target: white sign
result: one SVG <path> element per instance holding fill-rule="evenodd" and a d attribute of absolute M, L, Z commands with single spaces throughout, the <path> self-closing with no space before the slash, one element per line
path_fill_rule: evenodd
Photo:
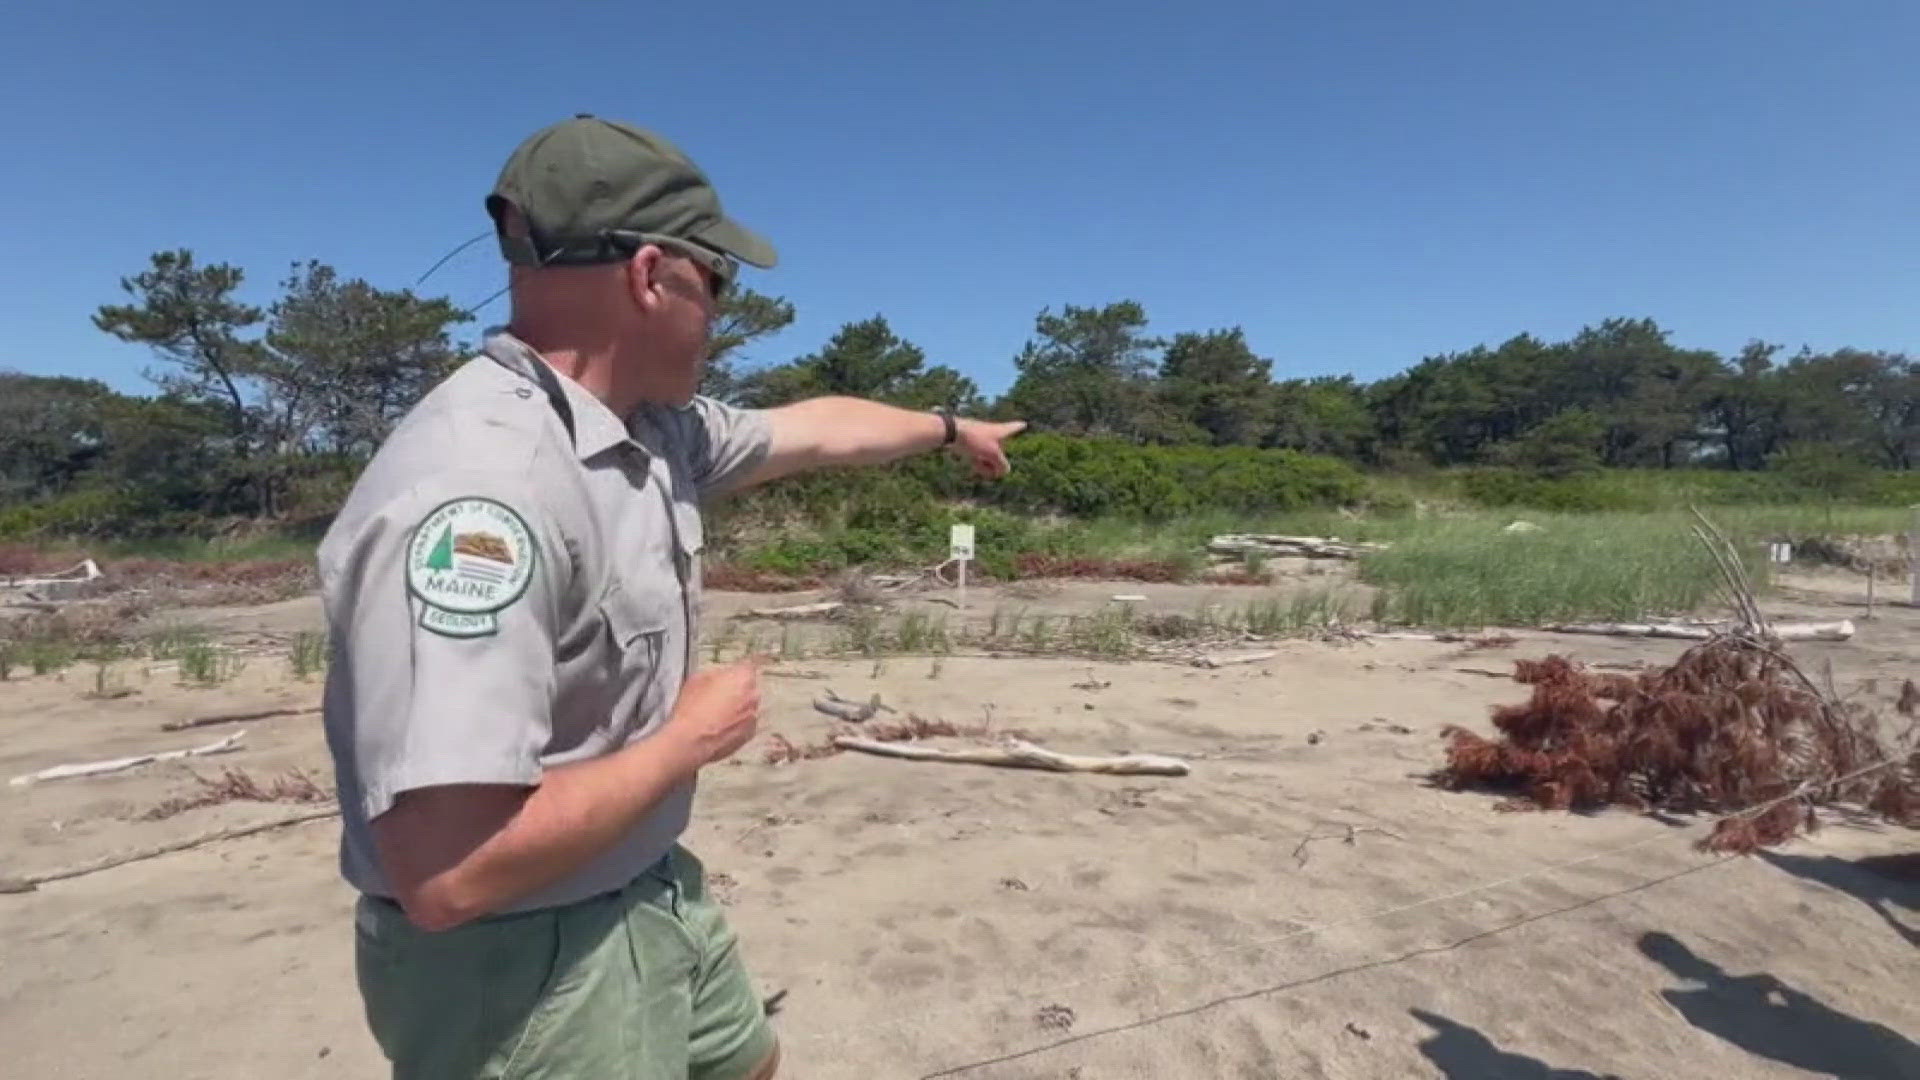
<path fill-rule="evenodd" d="M 1774 542 L 1770 544 L 1770 560 L 1776 564 L 1787 564 L 1792 562 L 1792 544 L 1783 542 Z"/>
<path fill-rule="evenodd" d="M 953 560 L 962 561 L 973 560 L 975 551 L 975 527 L 970 524 L 956 524 L 951 527 L 950 542 L 950 556 Z"/>

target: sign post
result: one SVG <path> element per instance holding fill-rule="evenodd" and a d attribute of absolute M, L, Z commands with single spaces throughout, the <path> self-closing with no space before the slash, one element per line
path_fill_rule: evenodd
<path fill-rule="evenodd" d="M 1912 516 L 1909 531 L 1907 549 L 1911 579 L 1911 604 L 1915 607 L 1920 607 L 1920 503 L 1910 508 Z"/>
<path fill-rule="evenodd" d="M 958 602 L 960 610 L 966 610 L 966 592 L 969 563 L 975 556 L 975 527 L 971 524 L 956 524 L 951 527 L 950 536 L 950 559 L 958 563 Z"/>

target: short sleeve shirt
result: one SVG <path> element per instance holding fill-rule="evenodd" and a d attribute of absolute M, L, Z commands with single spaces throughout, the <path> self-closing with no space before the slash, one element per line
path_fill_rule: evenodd
<path fill-rule="evenodd" d="M 481 352 L 430 392 L 401 422 L 366 467 L 319 547 L 319 572 L 334 658 L 328 672 L 323 711 L 343 811 L 342 870 L 349 883 L 371 895 L 393 895 L 375 856 L 369 825 L 409 789 L 446 784 L 537 784 L 547 767 L 608 754 L 652 735 L 670 712 L 694 660 L 703 544 L 700 503 L 733 487 L 765 458 L 771 435 L 764 414 L 697 397 L 685 408 L 645 405 L 624 421 L 572 380 L 552 372 L 574 419 L 571 437 L 537 376 L 545 361 L 510 333 L 492 331 Z M 691 781 L 665 799 L 614 847 L 568 878 L 512 904 L 517 911 L 566 903 L 621 887 L 668 852 L 687 824 L 694 789 Z"/>

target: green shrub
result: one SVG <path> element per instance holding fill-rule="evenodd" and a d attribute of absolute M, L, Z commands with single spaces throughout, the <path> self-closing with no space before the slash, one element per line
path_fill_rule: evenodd
<path fill-rule="evenodd" d="M 1043 434 L 1016 439 L 1008 448 L 1013 471 L 998 481 L 979 480 L 945 454 L 920 455 L 881 469 L 835 470 L 797 475 L 709 508 L 708 533 L 714 555 L 751 570 L 803 578 L 853 566 L 937 562 L 945 557 L 949 526 L 963 521 L 975 525 L 982 571 L 998 576 L 1012 574 L 1016 555 L 1037 554 L 1066 558 L 1091 554 L 1088 530 L 1055 527 L 1037 519 L 1050 516 L 1173 525 L 1207 513 L 1240 520 L 1287 511 L 1363 504 L 1375 491 L 1357 471 L 1338 460 L 1290 451 L 1245 448 L 1155 447 Z"/>
<path fill-rule="evenodd" d="M 1117 441 L 1041 434 L 1020 438 L 1009 444 L 1010 475 L 992 482 L 973 478 L 946 455 L 925 455 L 879 470 L 836 470 L 793 477 L 752 493 L 720 513 L 725 521 L 801 522 L 914 533 L 938 528 L 943 519 L 940 503 L 954 501 L 1020 514 L 1057 514 L 1080 518 L 1111 516 L 1160 521 L 1204 510 L 1267 512 L 1356 504 L 1368 496 L 1368 483 L 1353 467 L 1335 459 L 1291 451 L 1238 448 L 1141 446 Z"/>
<path fill-rule="evenodd" d="M 1708 507 L 1788 505 L 1829 500 L 1825 485 L 1813 482 L 1814 469 L 1744 472 L 1701 469 L 1647 470 L 1617 470 L 1554 479 L 1502 467 L 1477 467 L 1448 471 L 1433 481 L 1440 490 L 1473 505 L 1491 508 L 1517 507 L 1556 512 L 1655 511 L 1683 509 L 1689 505 Z M 1893 507 L 1920 503 L 1920 473 L 1872 471 L 1848 477 L 1845 501 L 1862 505 Z"/>
<path fill-rule="evenodd" d="M 1621 485 L 1605 474 L 1551 478 L 1507 467 L 1489 467 L 1463 470 L 1455 475 L 1461 492 L 1468 502 L 1487 507 L 1515 506 L 1554 512 L 1589 512 L 1655 508 L 1649 504 L 1657 501 L 1650 492 L 1637 492 Z"/>
<path fill-rule="evenodd" d="M 96 538 L 177 535 L 203 535 L 210 531 L 210 524 L 198 514 L 176 510 L 171 511 L 151 499 L 125 489 L 109 487 L 80 488 L 49 499 L 0 509 L 0 539 L 54 538 Z"/>
<path fill-rule="evenodd" d="M 1370 477 L 1360 501 L 1360 508 L 1375 517 L 1395 517 L 1411 513 L 1416 509 L 1417 501 L 1415 494 L 1404 481 L 1381 477 Z"/>
<path fill-rule="evenodd" d="M 742 564 L 749 570 L 785 577 L 804 578 L 843 567 L 845 563 L 836 546 L 822 538 L 807 536 L 783 536 L 745 552 L 741 557 Z"/>

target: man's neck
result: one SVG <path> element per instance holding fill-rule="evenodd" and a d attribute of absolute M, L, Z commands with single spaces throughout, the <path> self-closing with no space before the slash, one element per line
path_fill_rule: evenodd
<path fill-rule="evenodd" d="M 624 419 L 637 407 L 643 397 L 632 388 L 621 386 L 615 376 L 618 366 L 611 350 L 600 344 L 566 340 L 560 336 L 516 323 L 509 326 L 508 330 L 558 373 L 570 379 L 604 404 L 618 417 Z"/>

